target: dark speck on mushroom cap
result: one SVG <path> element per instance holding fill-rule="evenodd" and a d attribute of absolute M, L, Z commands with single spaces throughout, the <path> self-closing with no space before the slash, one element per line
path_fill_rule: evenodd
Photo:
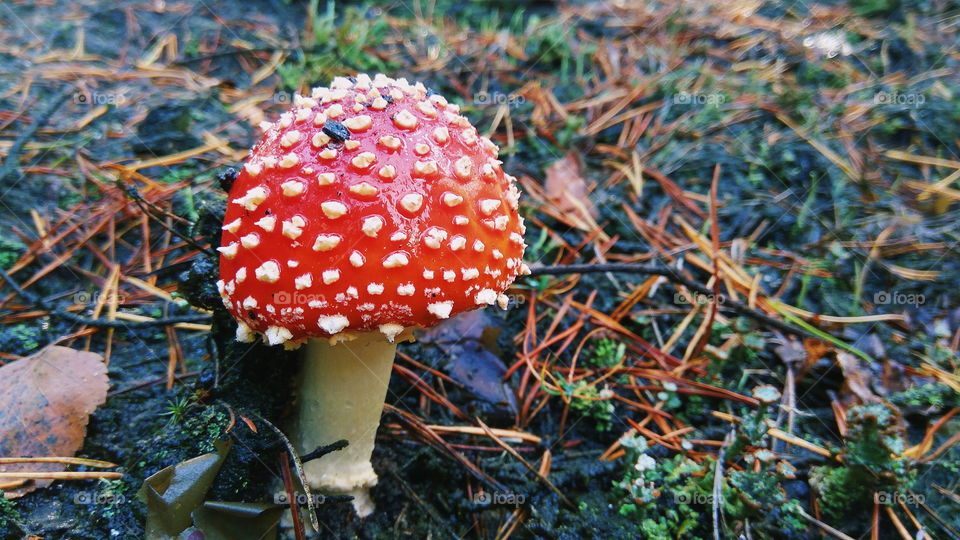
<path fill-rule="evenodd" d="M 323 132 L 330 136 L 335 142 L 344 142 L 350 138 L 350 132 L 343 124 L 335 120 L 327 120 L 323 127 Z"/>
<path fill-rule="evenodd" d="M 502 170 L 495 145 L 484 137 L 445 99 L 403 79 L 359 75 L 354 79 L 336 78 L 329 88 L 315 88 L 309 97 L 296 96 L 294 108 L 266 129 L 232 185 L 222 235 L 219 288 L 225 304 L 240 324 L 238 339 L 250 339 L 260 333 L 269 343 L 299 343 L 308 338 L 377 330 L 392 338 L 405 327 L 429 326 L 457 313 L 490 304 L 506 305 L 505 289 L 524 271 L 523 221 L 516 209 L 519 197 L 513 178 Z"/>

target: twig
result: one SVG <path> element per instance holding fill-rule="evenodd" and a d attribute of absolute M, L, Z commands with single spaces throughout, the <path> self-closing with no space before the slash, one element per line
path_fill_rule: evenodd
<path fill-rule="evenodd" d="M 391 468 L 387 471 L 397 482 L 408 496 L 416 503 L 425 510 L 428 515 L 452 538 L 459 540 L 460 536 L 450 529 L 446 521 L 440 516 L 435 508 L 420 497 L 416 492 L 396 471 Z"/>
<path fill-rule="evenodd" d="M 131 197 L 145 215 L 152 219 L 163 228 L 176 236 L 195 249 L 209 255 L 216 256 L 217 252 L 196 242 L 193 238 L 180 232 L 155 216 L 144 206 L 147 205 L 159 212 L 168 216 L 179 217 L 163 211 L 145 199 L 134 186 L 125 184 L 121 187 L 127 195 Z M 195 223 L 184 220 L 192 227 Z"/>
<path fill-rule="evenodd" d="M 302 464 L 312 460 L 317 459 L 332 452 L 341 450 L 347 447 L 349 443 L 344 438 L 328 445 L 320 446 L 314 450 L 299 457 Z"/>
<path fill-rule="evenodd" d="M 824 531 L 842 540 L 854 540 L 853 538 L 825 523 L 806 513 L 803 509 L 799 509 L 799 513 L 806 519 Z"/>
<path fill-rule="evenodd" d="M 39 129 L 42 125 L 46 124 L 49 120 L 62 105 L 73 93 L 73 87 L 67 87 L 48 104 L 33 120 L 14 141 L 0 169 L 0 183 L 4 182 L 8 176 L 16 170 L 18 161 L 23 148 L 27 143 Z"/>
<path fill-rule="evenodd" d="M 68 480 L 85 479 L 112 479 L 121 478 L 124 474 L 117 472 L 62 472 L 40 471 L 24 471 L 20 472 L 0 472 L 0 479 L 21 479 L 19 478 L 36 479 Z"/>
<path fill-rule="evenodd" d="M 84 317 L 56 307 L 52 306 L 37 296 L 22 289 L 4 269 L 0 268 L 0 276 L 14 291 L 18 295 L 28 303 L 47 312 L 52 316 L 57 317 L 79 324 L 102 328 L 138 329 L 169 325 L 186 322 L 207 323 L 211 322 L 211 317 L 207 315 L 182 315 L 144 321 L 126 321 Z"/>
<path fill-rule="evenodd" d="M 297 474 L 305 493 L 309 516 L 313 529 L 318 532 L 320 531 L 320 526 L 318 518 L 316 514 L 316 509 L 309 483 L 304 472 L 302 463 L 293 445 L 280 429 L 257 413 L 251 413 L 270 428 L 281 440 L 284 444 L 293 460 Z"/>
<path fill-rule="evenodd" d="M 542 474 L 528 462 L 514 449 L 500 438 L 478 417 L 475 418 L 479 425 L 489 437 L 509 454 L 523 465 L 529 470 L 554 493 L 559 497 L 561 501 L 572 509 L 576 509 L 577 505 L 575 504 L 567 497 L 543 474 Z"/>
<path fill-rule="evenodd" d="M 112 397 L 152 386 L 158 384 L 163 383 L 167 381 L 167 377 L 165 376 L 158 378 L 138 383 L 126 388 L 113 391 L 108 393 L 108 397 Z M 183 373 L 175 376 L 174 380 L 178 381 L 189 378 L 195 377 L 199 375 L 201 371 L 191 371 L 193 372 Z"/>
<path fill-rule="evenodd" d="M 114 468 L 119 466 L 113 463 L 99 460 L 71 457 L 4 457 L 0 459 L 0 465 L 24 463 L 53 463 L 85 466 L 99 468 Z"/>
<path fill-rule="evenodd" d="M 596 273 L 613 272 L 633 273 L 664 276 L 669 280 L 683 285 L 690 289 L 705 295 L 713 295 L 714 291 L 681 275 L 675 270 L 665 266 L 627 263 L 607 263 L 603 264 L 579 264 L 532 267 L 529 276 Z M 773 318 L 753 309 L 748 306 L 730 298 L 726 298 L 722 305 L 764 324 L 794 336 L 817 338 L 814 334 L 806 330 Z"/>
<path fill-rule="evenodd" d="M 458 462 L 472 474 L 475 478 L 494 491 L 507 491 L 503 484 L 481 470 L 461 453 L 457 451 L 438 434 L 432 430 L 417 416 L 385 403 L 384 410 L 395 414 L 405 430 L 414 435 L 427 444 L 444 452 L 446 456 Z"/>
<path fill-rule="evenodd" d="M 842 461 L 841 455 L 837 454 L 833 454 L 827 449 L 814 444 L 794 435 L 785 432 L 768 424 L 766 434 L 790 444 L 803 448 L 813 453 L 840 461 Z M 728 413 L 717 411 L 711 411 L 711 415 L 715 417 L 730 422 L 739 423 L 741 419 Z"/>
<path fill-rule="evenodd" d="M 281 467 L 283 481 L 288 497 L 288 503 L 290 510 L 296 540 L 304 540 L 304 535 L 303 524 L 300 519 L 298 506 L 295 494 L 296 489 L 293 482 L 289 461 L 285 458 L 284 453 L 281 452 L 278 459 Z"/>
<path fill-rule="evenodd" d="M 712 518 L 715 540 L 721 539 L 719 523 L 720 513 L 720 505 L 722 497 L 722 489 L 723 467 L 727 447 L 733 442 L 735 430 L 731 429 L 726 435 L 720 448 L 718 454 L 714 472 L 714 479 L 712 493 Z"/>

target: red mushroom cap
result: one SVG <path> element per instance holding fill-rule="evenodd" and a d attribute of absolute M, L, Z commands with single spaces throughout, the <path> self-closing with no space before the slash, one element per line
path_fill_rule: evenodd
<path fill-rule="evenodd" d="M 502 171 L 496 146 L 476 130 L 454 105 L 421 85 L 380 75 L 335 79 L 329 88 L 314 88 L 311 97 L 295 97 L 295 107 L 275 124 L 264 123 L 265 131 L 232 186 L 223 225 L 219 288 L 226 307 L 240 323 L 237 339 L 252 340 L 253 332 L 262 333 L 269 343 L 295 345 L 309 338 L 335 336 L 342 332 L 380 330 L 391 339 L 405 327 L 427 327 L 457 313 L 493 303 L 506 307 L 505 289 L 524 271 L 524 227 L 517 209 L 519 195 L 512 177 Z"/>

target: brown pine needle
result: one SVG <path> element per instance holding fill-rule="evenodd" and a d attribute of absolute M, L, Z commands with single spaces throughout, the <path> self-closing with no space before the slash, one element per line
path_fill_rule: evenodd
<path fill-rule="evenodd" d="M 119 466 L 110 462 L 83 458 L 69 457 L 0 457 L 0 464 L 35 463 L 56 463 L 72 465 L 77 465 L 100 468 L 114 468 Z"/>
<path fill-rule="evenodd" d="M 62 472 L 40 471 L 24 471 L 20 472 L 0 472 L 0 479 L 42 479 L 65 480 L 100 479 L 114 479 L 121 478 L 124 474 L 116 472 Z"/>
<path fill-rule="evenodd" d="M 539 444 L 542 440 L 542 438 L 526 432 L 514 430 L 495 428 L 488 428 L 494 435 L 507 439 L 517 439 L 529 442 L 535 444 Z M 471 426 L 455 426 L 433 425 L 426 425 L 432 430 L 438 432 L 457 433 L 475 435 L 483 435 L 487 433 L 484 429 Z"/>
<path fill-rule="evenodd" d="M 801 447 L 805 449 L 823 456 L 840 460 L 840 456 L 835 456 L 828 450 L 805 440 L 783 431 L 778 428 L 770 427 L 767 432 L 768 435 L 793 445 Z M 710 411 L 713 416 L 732 423 L 737 423 L 741 420 L 733 415 L 719 411 Z"/>
<path fill-rule="evenodd" d="M 500 438 L 478 417 L 476 419 L 483 431 L 509 454 L 516 459 L 529 470 L 535 474 L 537 478 L 559 497 L 563 502 L 571 508 L 577 508 L 577 506 L 568 498 L 539 470 L 535 468 L 528 462 L 514 449 Z"/>

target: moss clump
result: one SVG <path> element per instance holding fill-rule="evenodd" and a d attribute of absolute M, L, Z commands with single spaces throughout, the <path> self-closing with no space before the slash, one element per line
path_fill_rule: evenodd
<path fill-rule="evenodd" d="M 0 238 L 0 266 L 5 270 L 10 269 L 22 255 L 27 248 L 20 242 L 14 239 L 6 238 Z"/>
<path fill-rule="evenodd" d="M 614 405 L 611 399 L 612 393 L 608 390 L 598 390 L 596 386 L 584 381 L 578 381 L 572 384 L 564 382 L 564 393 L 569 399 L 571 409 L 582 415 L 594 419 L 598 431 L 609 431 L 612 425 L 612 419 L 614 411 Z"/>
<path fill-rule="evenodd" d="M 709 458 L 699 462 L 681 454 L 665 459 L 656 459 L 646 448 L 646 441 L 638 436 L 622 439 L 627 452 L 626 460 L 630 463 L 623 480 L 614 485 L 625 496 L 618 512 L 637 519 L 644 536 L 651 538 L 707 538 L 712 536 L 711 514 L 714 503 L 714 477 L 717 462 Z M 803 537 L 806 527 L 799 503 L 789 498 L 783 484 L 793 478 L 794 469 L 784 462 L 774 463 L 772 452 L 762 449 L 743 456 L 748 470 L 740 471 L 728 468 L 720 483 L 720 506 L 729 535 L 740 534 L 749 520 L 752 534 L 758 538 Z M 762 462 L 758 471 L 751 470 L 756 461 Z"/>
<path fill-rule="evenodd" d="M 29 355 L 34 351 L 39 348 L 43 341 L 42 336 L 42 331 L 39 324 L 31 323 L 20 323 L 0 328 L 0 342 L 8 344 L 6 352 L 23 356 Z"/>
<path fill-rule="evenodd" d="M 19 529 L 20 515 L 18 510 L 14 501 L 6 499 L 2 490 L 0 490 L 0 535 L 13 534 L 14 530 Z"/>
<path fill-rule="evenodd" d="M 903 391 L 890 395 L 890 401 L 894 404 L 907 407 L 945 409 L 960 406 L 960 395 L 946 384 L 939 382 L 935 382 L 927 384 L 915 386 Z"/>
<path fill-rule="evenodd" d="M 901 458 L 904 448 L 904 439 L 894 411 L 882 404 L 870 404 L 851 408 L 847 415 L 847 430 L 844 447 L 841 453 L 844 465 L 836 467 L 828 465 L 812 468 L 811 484 L 820 494 L 821 505 L 827 514 L 833 517 L 841 517 L 852 508 L 870 508 L 875 493 L 897 493 L 912 481 L 905 461 Z"/>

